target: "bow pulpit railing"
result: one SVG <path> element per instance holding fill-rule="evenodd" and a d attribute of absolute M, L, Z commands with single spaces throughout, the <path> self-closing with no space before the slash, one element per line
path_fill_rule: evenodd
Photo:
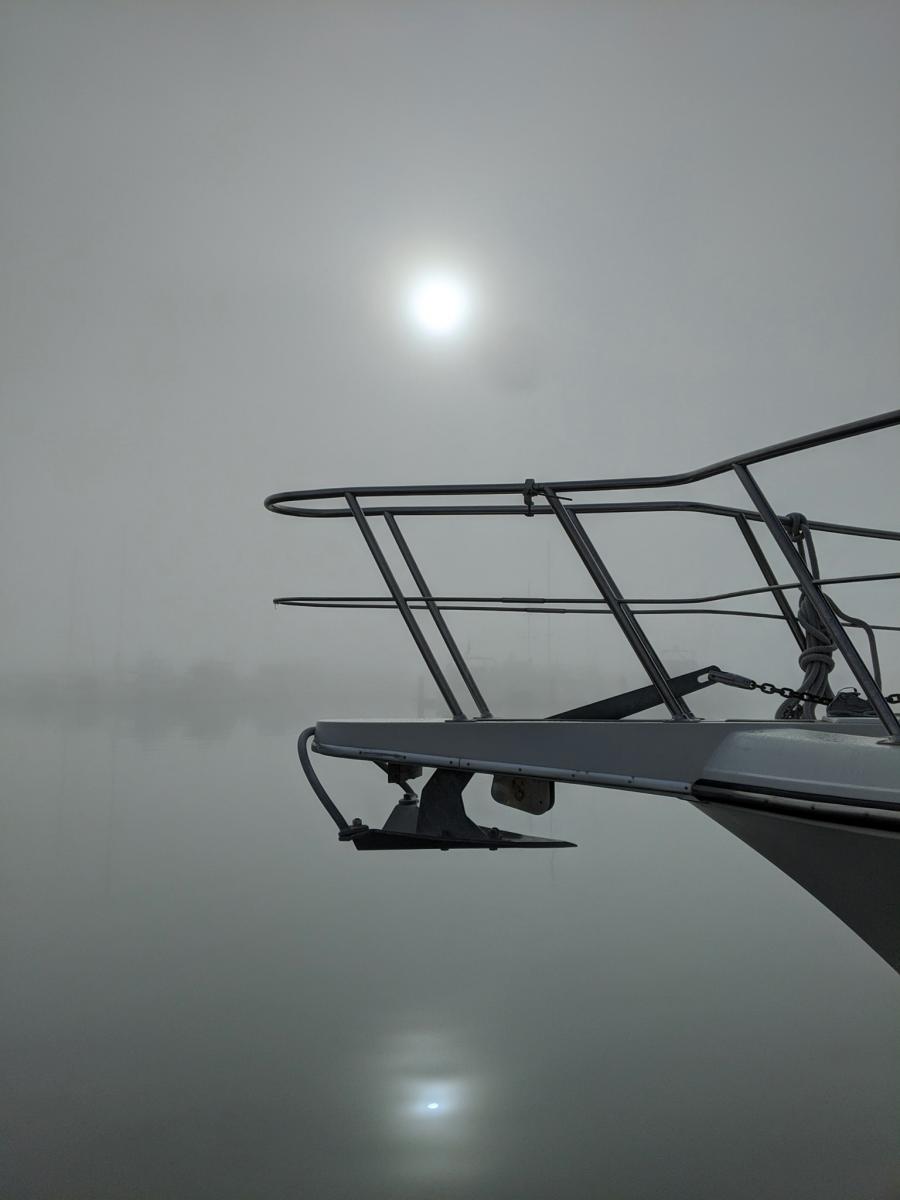
<path fill-rule="evenodd" d="M 871 624 L 843 613 L 824 590 L 829 585 L 900 579 L 900 571 L 832 576 L 820 575 L 812 537 L 818 531 L 856 538 L 900 541 L 900 531 L 816 521 L 796 513 L 777 515 L 750 468 L 758 464 L 846 439 L 900 425 L 899 409 L 727 459 L 693 471 L 663 476 L 545 482 L 353 487 L 283 492 L 268 496 L 264 505 L 272 512 L 295 517 L 354 520 L 387 588 L 386 596 L 307 595 L 277 597 L 275 604 L 299 607 L 396 609 L 404 621 L 454 720 L 469 719 L 422 631 L 419 614 L 428 614 L 445 644 L 480 720 L 493 715 L 448 625 L 445 614 L 456 611 L 595 612 L 611 615 L 646 673 L 650 686 L 619 698 L 622 716 L 662 703 L 676 722 L 694 720 L 686 695 L 712 683 L 761 688 L 786 697 L 778 715 L 814 718 L 815 706 L 834 701 L 827 682 L 828 655 L 839 651 L 861 691 L 860 710 L 879 719 L 890 741 L 900 742 L 900 721 L 891 706 L 900 696 L 884 695 L 873 631 L 898 631 L 899 626 Z M 515 515 L 555 519 L 598 590 L 596 598 L 434 595 L 400 526 L 404 518 L 437 516 L 482 517 Z M 733 522 L 766 583 L 760 586 L 695 597 L 626 597 L 621 591 L 581 518 L 587 514 L 687 512 Z M 712 668 L 686 676 L 671 676 L 645 631 L 643 618 L 654 614 L 703 612 L 782 620 L 797 643 L 806 674 L 801 689 L 777 688 Z M 608 501 L 595 499 L 597 493 L 671 489 L 730 474 L 737 477 L 753 506 L 747 509 L 690 500 Z M 396 579 L 374 529 L 381 520 L 409 571 L 417 591 L 406 595 Z M 794 578 L 780 582 L 754 530 L 765 525 Z M 706 606 L 768 592 L 778 612 L 766 613 Z M 867 663 L 848 634 L 848 627 L 862 628 L 869 640 L 871 662 Z M 796 613 L 790 599 L 794 590 L 801 596 Z"/>

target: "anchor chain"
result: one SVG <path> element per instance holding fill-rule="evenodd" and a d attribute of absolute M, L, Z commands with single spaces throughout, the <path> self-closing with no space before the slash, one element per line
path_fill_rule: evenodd
<path fill-rule="evenodd" d="M 728 672 L 716 671 L 709 671 L 709 678 L 715 682 L 747 690 L 758 690 L 767 695 L 778 695 L 786 699 L 793 699 L 818 704 L 830 704 L 834 697 L 826 697 L 807 691 L 791 688 L 786 686 L 780 687 L 769 682 L 760 683 L 747 677 Z M 892 705 L 900 704 L 900 692 L 885 695 L 886 701 Z"/>

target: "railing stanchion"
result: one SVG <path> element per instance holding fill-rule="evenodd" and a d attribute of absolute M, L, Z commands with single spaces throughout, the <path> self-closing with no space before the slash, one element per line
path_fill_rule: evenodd
<path fill-rule="evenodd" d="M 451 632 L 423 576 L 416 560 L 392 513 L 385 512 L 385 521 L 392 534 L 426 606 L 433 619 L 456 666 L 481 716 L 490 719 L 491 713 Z"/>
<path fill-rule="evenodd" d="M 669 675 L 624 598 L 577 516 L 564 505 L 551 487 L 545 485 L 540 488 L 568 537 L 650 679 L 659 692 L 661 701 L 669 710 L 672 717 L 679 720 L 694 720 L 694 714 L 673 689 Z"/>
<path fill-rule="evenodd" d="M 900 723 L 843 626 L 795 547 L 783 524 L 744 463 L 735 463 L 732 468 L 745 489 L 795 575 L 802 590 L 813 606 L 832 640 L 837 646 L 893 742 L 900 742 Z"/>
<path fill-rule="evenodd" d="M 740 514 L 734 519 L 748 546 L 768 585 L 776 589 L 771 593 L 801 650 L 806 650 L 806 639 L 798 620 L 783 592 L 777 589 L 778 581 L 760 544 L 744 515 Z"/>
<path fill-rule="evenodd" d="M 372 530 L 370 525 L 353 492 L 345 492 L 345 500 L 380 571 L 396 605 L 445 701 L 456 719 L 466 718 L 445 676 L 421 630 Z"/>

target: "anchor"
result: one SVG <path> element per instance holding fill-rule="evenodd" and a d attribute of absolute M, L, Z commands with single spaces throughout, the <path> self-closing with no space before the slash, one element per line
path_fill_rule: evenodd
<path fill-rule="evenodd" d="M 502 848 L 562 848 L 575 846 L 571 842 L 526 835 L 503 829 L 478 825 L 466 813 L 463 801 L 463 792 L 474 772 L 441 768 L 435 769 L 418 797 L 408 781 L 421 775 L 421 766 L 378 762 L 390 782 L 398 784 L 404 793 L 381 828 L 371 828 L 358 818 L 348 822 L 329 795 L 313 769 L 309 756 L 308 745 L 316 730 L 311 728 L 304 731 L 298 740 L 298 753 L 303 771 L 318 798 L 337 825 L 339 840 L 353 843 L 358 850 L 375 850 L 428 848 L 445 850 L 467 848 L 495 850 Z"/>

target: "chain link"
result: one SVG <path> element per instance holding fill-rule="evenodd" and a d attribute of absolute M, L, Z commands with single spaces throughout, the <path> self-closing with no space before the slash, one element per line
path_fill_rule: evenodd
<path fill-rule="evenodd" d="M 767 695 L 778 695 L 784 698 L 826 704 L 830 703 L 830 699 L 805 691 L 792 689 L 786 686 L 778 687 L 771 683 L 754 683 L 754 687 Z"/>
<path fill-rule="evenodd" d="M 731 674 L 727 672 L 711 671 L 709 676 L 718 682 L 748 690 L 758 690 L 767 695 L 777 695 L 786 699 L 792 699 L 826 705 L 831 703 L 831 699 L 806 691 L 796 690 L 786 686 L 780 687 L 769 682 L 759 683 L 746 677 Z M 889 705 L 900 705 L 900 692 L 885 695 L 885 699 Z"/>
<path fill-rule="evenodd" d="M 784 698 L 808 701 L 820 704 L 828 704 L 832 702 L 829 698 L 818 696 L 812 693 L 800 690 L 795 690 L 788 687 L 778 687 L 770 683 L 754 684 L 755 688 L 768 695 L 778 695 Z M 900 704 L 900 693 L 893 693 L 883 696 L 889 705 L 894 705 Z"/>

